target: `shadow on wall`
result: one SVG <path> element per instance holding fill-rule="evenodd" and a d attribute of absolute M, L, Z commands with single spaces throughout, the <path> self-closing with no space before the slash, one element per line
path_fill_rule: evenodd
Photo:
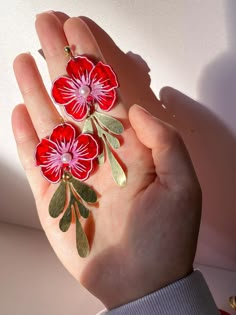
<path fill-rule="evenodd" d="M 32 227 L 37 229 L 41 228 L 32 194 L 27 181 L 25 177 L 22 176 L 13 170 L 9 168 L 9 166 L 5 165 L 1 162 L 0 166 L 1 172 L 0 181 L 1 193 L 0 191 L 1 199 L 0 221 L 15 224 Z"/>
<path fill-rule="evenodd" d="M 223 252 L 221 250 L 224 246 L 225 257 L 219 257 L 222 263 L 226 260 L 226 267 L 230 251 L 231 253 L 231 261 L 234 262 L 234 271 L 236 268 L 236 256 L 235 245 L 232 241 L 236 239 L 236 231 L 235 227 L 236 217 L 236 207 L 235 203 L 236 185 L 236 144 L 235 142 L 236 128 L 236 42 L 235 38 L 236 16 L 236 1 L 232 0 L 228 0 L 224 2 L 225 6 L 225 18 L 226 24 L 228 49 L 206 66 L 199 80 L 199 97 L 201 102 L 214 109 L 215 112 L 226 121 L 233 134 L 229 136 L 223 132 L 224 130 L 208 127 L 208 135 L 212 133 L 210 146 L 205 152 L 210 151 L 210 155 L 212 162 L 210 167 L 207 172 L 202 174 L 204 182 L 208 187 L 205 203 L 206 209 L 204 216 L 204 221 L 207 226 L 214 227 L 216 233 L 221 233 L 221 240 L 213 234 L 206 235 L 207 229 L 201 236 L 203 242 L 207 236 L 211 236 L 209 240 L 214 248 L 220 247 L 219 255 Z M 205 257 L 207 253 L 202 253 Z"/>
<path fill-rule="evenodd" d="M 235 137 L 224 123 L 206 107 L 175 90 L 170 88 L 163 88 L 160 94 L 161 103 L 165 104 L 165 109 L 150 88 L 149 68 L 141 57 L 130 52 L 124 54 L 101 28 L 88 18 L 83 17 L 96 37 L 99 45 L 107 63 L 111 64 L 119 77 L 121 94 L 128 107 L 135 103 L 147 108 L 152 114 L 173 125 L 179 130 L 189 150 L 202 186 L 204 203 L 203 208 L 203 218 L 200 233 L 198 249 L 196 258 L 199 263 L 212 265 L 236 270 L 236 251 L 232 251 L 236 237 L 236 231 L 235 227 L 236 215 L 234 203 L 235 197 L 236 171 L 235 167 L 236 155 L 236 141 Z M 223 87 L 220 91 L 214 80 L 217 72 L 219 77 L 223 72 L 218 72 L 213 63 L 213 75 L 209 76 L 209 72 L 207 68 L 200 82 L 200 95 L 215 95 L 223 99 L 224 92 Z M 232 102 L 235 97 L 231 94 L 228 99 Z M 227 57 L 224 61 L 229 62 L 229 70 L 231 63 Z M 231 2 L 236 8 L 236 3 L 232 0 Z"/>

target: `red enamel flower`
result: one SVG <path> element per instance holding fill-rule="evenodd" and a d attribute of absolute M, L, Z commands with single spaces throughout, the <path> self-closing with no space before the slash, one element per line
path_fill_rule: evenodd
<path fill-rule="evenodd" d="M 36 162 L 38 166 L 41 166 L 42 173 L 47 180 L 53 183 L 58 183 L 61 179 L 64 171 L 70 172 L 74 177 L 82 181 L 86 180 L 88 178 L 93 167 L 93 160 L 98 156 L 98 143 L 91 134 L 80 134 L 77 138 L 74 127 L 67 123 L 55 127 L 49 138 L 45 138 L 37 145 L 36 152 Z"/>
<path fill-rule="evenodd" d="M 99 62 L 95 65 L 87 58 L 83 56 L 80 56 L 73 58 L 68 62 L 66 70 L 67 70 L 68 76 L 59 77 L 53 84 L 52 91 L 52 96 L 55 102 L 60 105 L 64 105 L 67 113 L 69 115 L 78 121 L 84 120 L 91 111 L 94 104 L 97 104 L 100 109 L 104 111 L 109 111 L 114 106 L 116 99 L 116 89 L 118 86 L 118 82 L 115 74 L 109 65 Z"/>

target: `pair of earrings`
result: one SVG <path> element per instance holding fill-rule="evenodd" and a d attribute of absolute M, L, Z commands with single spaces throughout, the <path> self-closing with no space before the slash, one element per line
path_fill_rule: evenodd
<path fill-rule="evenodd" d="M 88 256 L 90 250 L 88 240 L 79 220 L 80 216 L 87 219 L 90 213 L 89 204 L 97 203 L 97 194 L 93 188 L 84 183 L 89 177 L 93 171 L 96 163 L 99 164 L 104 163 L 105 159 L 109 160 L 113 177 L 116 183 L 120 186 L 126 185 L 126 175 L 120 164 L 113 154 L 113 150 L 117 149 L 121 146 L 118 137 L 124 130 L 122 123 L 118 120 L 104 113 L 107 112 L 114 107 L 117 97 L 116 87 L 118 87 L 118 83 L 116 75 L 110 66 L 100 61 L 95 64 L 88 58 L 84 56 L 74 56 L 71 51 L 70 47 L 66 46 L 65 51 L 70 58 L 66 66 L 67 75 L 60 77 L 54 81 L 52 88 L 52 97 L 56 104 L 63 106 L 67 115 L 77 122 L 83 122 L 82 134 L 72 123 L 64 122 L 54 128 L 50 136 L 42 139 L 36 148 L 36 165 L 41 167 L 41 171 L 44 177 L 51 183 L 60 183 L 49 204 L 49 213 L 51 217 L 56 218 L 61 215 L 59 226 L 62 232 L 66 232 L 70 228 L 73 217 L 75 219 L 76 227 L 76 243 L 78 254 L 82 257 Z"/>

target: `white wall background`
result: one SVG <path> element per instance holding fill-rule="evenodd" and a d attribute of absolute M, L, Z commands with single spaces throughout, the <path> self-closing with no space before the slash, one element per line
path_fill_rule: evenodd
<path fill-rule="evenodd" d="M 179 129 L 189 149 L 203 188 L 204 198 L 203 219 L 200 234 L 197 258 L 198 263 L 231 270 L 223 273 L 214 269 L 204 269 L 217 299 L 221 305 L 227 305 L 226 295 L 236 294 L 235 276 L 236 268 L 236 252 L 235 248 L 236 232 L 235 225 L 236 219 L 235 198 L 236 176 L 236 88 L 236 0 L 145 0 L 56 0 L 8 0 L 0 2 L 0 172 L 1 201 L 0 221 L 40 229 L 32 197 L 19 163 L 11 130 L 10 117 L 14 105 L 22 101 L 12 72 L 12 62 L 15 56 L 21 52 L 30 51 L 36 59 L 48 89 L 50 85 L 45 62 L 37 51 L 40 47 L 34 28 L 35 15 L 40 12 L 52 9 L 64 12 L 72 16 L 87 16 L 92 19 L 112 37 L 115 42 L 126 55 L 112 56 L 109 42 L 105 43 L 108 49 L 105 54 L 109 62 L 117 69 L 120 63 L 124 71 L 120 71 L 121 86 L 127 103 L 137 102 L 150 108 L 152 112 L 172 123 Z M 80 288 L 66 273 L 56 260 L 43 238 L 41 232 L 32 231 L 32 240 L 30 230 L 13 229 L 10 225 L 0 225 L 0 299 L 3 304 L 4 314 L 13 314 L 11 308 L 17 306 L 18 314 L 53 314 L 64 307 L 68 314 L 80 314 L 80 306 L 84 307 L 86 314 L 94 314 L 101 306 L 98 302 Z M 175 98 L 170 107 L 165 110 L 156 101 L 160 88 L 167 85 L 175 87 L 197 102 L 181 97 Z M 59 307 L 50 299 L 48 293 L 54 293 L 60 302 L 59 288 L 63 287 L 64 305 Z M 134 80 L 133 86 L 127 90 L 126 83 Z M 95 304 L 83 305 L 85 300 L 93 300 Z M 149 87 L 149 74 L 151 79 L 151 91 Z M 43 266 L 39 263 L 41 254 Z M 27 305 L 32 308 L 27 312 Z M 220 284 L 221 289 L 215 287 Z"/>

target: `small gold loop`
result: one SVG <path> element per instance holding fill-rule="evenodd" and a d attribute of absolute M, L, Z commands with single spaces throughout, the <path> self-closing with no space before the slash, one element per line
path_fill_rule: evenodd
<path fill-rule="evenodd" d="M 61 116 L 60 115 L 60 120 L 62 125 L 66 124 L 65 123 L 65 119 Z"/>
<path fill-rule="evenodd" d="M 70 180 L 72 177 L 72 175 L 65 171 L 62 176 L 62 180 L 65 182 L 71 181 Z"/>
<path fill-rule="evenodd" d="M 75 59 L 75 58 L 70 47 L 71 46 L 65 46 L 64 49 L 66 56 L 70 57 L 71 59 Z"/>

